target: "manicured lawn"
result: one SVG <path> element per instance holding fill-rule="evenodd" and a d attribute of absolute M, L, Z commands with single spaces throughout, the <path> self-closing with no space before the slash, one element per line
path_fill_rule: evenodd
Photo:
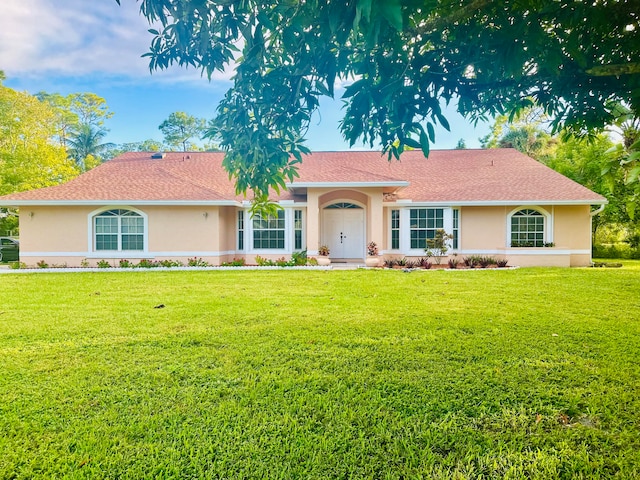
<path fill-rule="evenodd" d="M 632 478 L 640 476 L 640 262 L 626 262 L 622 269 L 524 269 L 504 271 L 279 271 L 149 272 L 0 275 L 0 478 Z"/>

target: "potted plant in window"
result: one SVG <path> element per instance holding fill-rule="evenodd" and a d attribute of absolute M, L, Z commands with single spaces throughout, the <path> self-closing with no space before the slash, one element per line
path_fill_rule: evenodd
<path fill-rule="evenodd" d="M 377 244 L 372 241 L 367 244 L 367 257 L 365 260 L 365 265 L 368 267 L 374 267 L 378 266 L 380 261 L 379 256 Z"/>
<path fill-rule="evenodd" d="M 329 247 L 327 245 L 323 245 L 319 247 L 318 252 L 318 265 L 322 266 L 326 266 L 330 265 L 331 261 L 329 257 L 330 251 Z"/>

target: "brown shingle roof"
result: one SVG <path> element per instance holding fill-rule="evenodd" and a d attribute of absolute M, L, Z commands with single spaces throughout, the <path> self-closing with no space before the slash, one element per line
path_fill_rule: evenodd
<path fill-rule="evenodd" d="M 427 160 L 419 151 L 404 152 L 400 161 L 389 161 L 378 152 L 316 152 L 304 158 L 299 170 L 300 177 L 293 182 L 293 186 L 315 184 L 348 184 L 397 185 L 410 184 L 398 190 L 398 198 L 422 202 L 461 204 L 468 203 L 568 202 L 593 204 L 606 202 L 604 198 L 530 158 L 512 149 L 490 149 L 486 150 L 435 150 Z M 137 202 L 186 202 L 241 201 L 244 197 L 235 193 L 234 185 L 222 167 L 223 154 L 204 152 L 168 152 L 163 159 L 152 159 L 150 152 L 130 152 L 113 159 L 62 185 L 0 197 L 0 203 L 18 205 L 24 202 Z M 278 199 L 292 199 L 290 192 L 284 192 Z"/>

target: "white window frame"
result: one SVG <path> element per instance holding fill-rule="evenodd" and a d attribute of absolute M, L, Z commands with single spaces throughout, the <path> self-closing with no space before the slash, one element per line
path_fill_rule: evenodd
<path fill-rule="evenodd" d="M 236 252 L 244 252 L 247 250 L 247 246 L 248 228 L 247 230 L 248 215 L 246 210 L 237 210 L 236 217 Z M 242 243 L 243 248 L 239 248 L 240 244 L 240 239 L 242 235 Z M 240 219 L 242 219 L 242 229 L 240 229 Z"/>
<path fill-rule="evenodd" d="M 507 216 L 507 233 L 505 245 L 509 248 L 543 248 L 543 246 L 535 247 L 511 247 L 512 229 L 512 217 L 517 213 L 523 210 L 533 210 L 543 215 L 544 227 L 543 233 L 544 243 L 553 243 L 553 214 L 538 206 L 530 206 L 526 205 L 524 206 L 520 206 L 510 211 Z"/>
<path fill-rule="evenodd" d="M 148 253 L 148 216 L 142 211 L 136 208 L 128 206 L 110 206 L 106 207 L 102 207 L 93 211 L 88 214 L 87 229 L 88 233 L 87 244 L 89 247 L 89 256 L 102 257 L 120 256 L 137 257 L 146 256 Z M 110 210 L 125 210 L 133 212 L 142 217 L 143 223 L 143 250 L 121 250 L 121 231 L 118 232 L 118 250 L 96 250 L 95 220 L 99 215 Z"/>
<path fill-rule="evenodd" d="M 389 238 L 388 240 L 389 250 L 393 252 L 397 252 L 401 250 L 402 246 L 402 238 L 403 234 L 402 229 L 402 208 L 389 208 L 389 215 L 388 219 L 389 223 Z M 393 233 L 395 229 L 398 233 L 398 247 L 396 248 L 393 247 Z M 398 228 L 394 229 L 393 222 L 394 222 L 393 215 L 393 211 L 398 212 Z"/>
<path fill-rule="evenodd" d="M 395 250 L 389 249 L 389 253 L 402 254 L 408 256 L 425 256 L 425 251 L 421 248 L 411 248 L 410 210 L 415 209 L 443 209 L 443 229 L 448 233 L 452 233 L 453 229 L 453 209 L 458 210 L 459 219 L 458 234 L 459 234 L 458 241 L 459 244 L 457 249 L 453 249 L 451 240 L 448 243 L 450 252 L 456 252 L 460 250 L 461 239 L 460 236 L 461 229 L 460 227 L 461 211 L 460 207 L 422 205 L 418 204 L 413 204 L 405 206 L 388 206 L 389 211 L 388 215 L 389 226 L 388 230 L 389 247 L 391 247 L 391 219 L 392 217 L 391 210 L 400 210 L 400 219 L 400 248 Z"/>
<path fill-rule="evenodd" d="M 307 249 L 306 238 L 306 209 L 295 207 L 291 209 L 293 213 L 291 214 L 292 218 L 292 243 L 291 243 L 293 251 L 303 251 Z M 297 230 L 301 230 L 301 247 L 298 249 L 295 244 L 295 235 Z M 297 229 L 295 223 L 295 212 L 299 211 L 301 215 L 300 222 L 301 220 L 301 225 L 300 229 Z"/>

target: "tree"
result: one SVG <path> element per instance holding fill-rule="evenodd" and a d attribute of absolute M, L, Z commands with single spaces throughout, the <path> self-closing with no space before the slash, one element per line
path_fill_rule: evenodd
<path fill-rule="evenodd" d="M 197 118 L 184 112 L 175 112 L 170 114 L 168 118 L 160 124 L 159 129 L 163 132 L 165 143 L 172 147 L 178 148 L 182 147 L 182 151 L 197 149 L 198 148 L 189 141 L 194 137 L 201 138 L 205 131 L 206 123 L 204 119 Z"/>
<path fill-rule="evenodd" d="M 55 126 L 56 112 L 46 103 L 40 101 L 35 97 L 23 92 L 19 92 L 4 86 L 0 83 L 0 194 L 6 194 L 58 184 L 75 177 L 79 172 L 69 160 L 63 147 L 56 144 L 53 139 L 57 132 Z"/>
<path fill-rule="evenodd" d="M 61 145 L 67 147 L 67 141 L 73 134 L 77 136 L 86 125 L 91 126 L 95 131 L 104 130 L 104 121 L 112 117 L 113 113 L 109 109 L 104 98 L 92 93 L 73 93 L 66 96 L 56 93 L 39 92 L 36 96 L 39 100 L 44 101 L 51 105 L 56 112 L 56 124 L 58 131 L 57 136 Z"/>
<path fill-rule="evenodd" d="M 522 110 L 511 118 L 505 115 L 500 115 L 496 117 L 491 133 L 480 139 L 482 148 L 513 148 L 544 163 L 551 157 L 556 139 L 544 128 L 550 123 L 548 118 L 540 108 L 532 106 Z"/>
<path fill-rule="evenodd" d="M 251 188 L 260 196 L 296 177 L 296 165 L 308 151 L 302 140 L 321 96 L 333 97 L 336 81 L 352 81 L 342 96 L 346 108 L 340 129 L 351 145 L 360 139 L 372 146 L 378 143 L 389 156 L 398 158 L 406 146 L 422 149 L 426 156 L 435 137 L 435 124 L 449 127 L 439 105 L 457 98 L 457 111 L 473 120 L 491 115 L 516 112 L 531 104 L 532 98 L 552 118 L 555 131 L 564 128 L 581 133 L 604 127 L 614 119 L 608 103 L 613 100 L 623 101 L 637 113 L 640 108 L 640 20 L 634 3 L 605 0 L 599 2 L 516 0 L 458 0 L 453 6 L 450 0 L 373 0 L 286 2 L 249 0 L 237 2 L 205 2 L 198 0 L 140 0 L 142 15 L 161 28 L 149 30 L 153 37 L 148 56 L 151 70 L 163 69 L 175 64 L 197 67 L 209 76 L 236 63 L 233 85 L 219 106 L 212 134 L 226 152 L 225 167 L 236 179 L 239 192 Z"/>
<path fill-rule="evenodd" d="M 105 143 L 101 143 L 107 134 L 106 130 L 96 127 L 90 124 L 81 123 L 77 130 L 73 132 L 67 142 L 69 147 L 68 154 L 73 159 L 83 172 L 100 163 L 103 153 L 113 144 Z"/>
<path fill-rule="evenodd" d="M 455 149 L 465 149 L 467 148 L 465 140 L 462 138 L 460 138 L 457 143 L 455 147 Z"/>

